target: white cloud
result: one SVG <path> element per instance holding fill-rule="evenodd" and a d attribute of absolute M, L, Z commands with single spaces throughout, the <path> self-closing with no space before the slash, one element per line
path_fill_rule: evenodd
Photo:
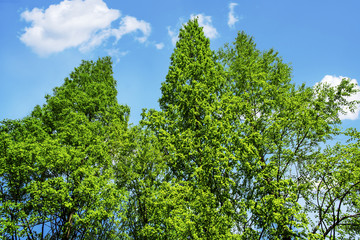
<path fill-rule="evenodd" d="M 122 17 L 119 28 L 111 28 L 111 24 L 116 20 L 120 18 L 121 14 L 119 10 L 113 9 L 109 9 L 103 0 L 65 0 L 56 5 L 51 5 L 46 9 L 35 8 L 30 11 L 25 11 L 20 15 L 26 22 L 31 22 L 31 26 L 25 28 L 25 32 L 21 35 L 20 40 L 33 49 L 38 54 L 42 56 L 46 56 L 50 54 L 60 52 L 68 48 L 77 47 L 82 51 L 86 51 L 92 48 L 100 45 L 107 39 L 114 36 L 118 41 L 123 35 L 138 31 L 142 32 L 143 36 L 135 38 L 140 42 L 145 42 L 150 34 L 151 30 L 150 24 L 142 20 L 138 20 L 134 17 L 128 16 Z"/>
<path fill-rule="evenodd" d="M 230 3 L 229 6 L 228 23 L 229 28 L 230 27 L 234 27 L 235 23 L 239 21 L 239 18 L 236 16 L 235 15 L 234 10 L 235 6 L 239 5 L 236 3 Z"/>
<path fill-rule="evenodd" d="M 177 41 L 178 41 L 178 33 L 174 31 L 169 27 L 167 28 L 168 32 L 169 37 L 170 36 L 172 44 L 174 45 L 172 46 L 175 46 Z"/>
<path fill-rule="evenodd" d="M 155 44 L 155 47 L 159 50 L 163 49 L 164 48 L 164 44 L 162 43 L 159 43 Z"/>
<path fill-rule="evenodd" d="M 334 87 L 338 86 L 341 82 L 343 78 L 347 78 L 348 77 L 339 76 L 339 77 L 328 75 L 326 75 L 321 81 L 320 83 L 324 83 L 328 84 L 332 87 Z M 343 109 L 346 111 L 346 115 L 344 114 L 340 114 L 339 117 L 342 120 L 348 119 L 350 120 L 354 120 L 358 119 L 360 111 L 360 103 L 355 110 L 354 114 L 347 109 Z M 345 98 L 349 101 L 360 100 L 360 92 L 356 92 L 358 93 Z M 350 83 L 354 83 L 356 85 L 356 89 L 360 90 L 360 88 L 358 84 L 356 79 L 352 79 Z"/>
<path fill-rule="evenodd" d="M 121 20 L 120 27 L 117 29 L 112 29 L 112 33 L 116 38 L 118 41 L 123 35 L 128 34 L 134 32 L 139 31 L 143 33 L 143 37 L 136 37 L 136 38 L 139 42 L 144 43 L 147 39 L 149 36 L 151 31 L 151 27 L 150 24 L 142 20 L 138 20 L 134 17 L 130 16 L 126 16 Z"/>
<path fill-rule="evenodd" d="M 113 49 L 108 49 L 106 50 L 107 54 L 113 58 L 114 59 L 116 59 L 116 63 L 118 63 L 120 60 L 120 58 L 128 54 L 130 52 L 128 51 L 120 51 L 120 50 L 116 48 L 111 48 Z"/>
<path fill-rule="evenodd" d="M 202 14 L 197 14 L 199 15 L 191 15 L 191 19 L 198 18 L 199 26 L 203 27 L 203 29 L 205 36 L 211 39 L 216 38 L 218 35 L 217 29 L 212 26 L 212 21 L 211 16 L 206 16 Z"/>
<path fill-rule="evenodd" d="M 212 21 L 211 16 L 206 16 L 202 14 L 196 14 L 198 15 L 191 14 L 190 17 L 192 20 L 196 18 L 198 19 L 199 26 L 203 27 L 203 29 L 205 36 L 211 39 L 215 38 L 219 35 L 218 34 L 217 30 L 212 26 Z M 169 37 L 170 35 L 171 41 L 173 46 L 176 46 L 176 42 L 179 40 L 178 35 L 179 35 L 179 31 L 173 30 L 173 28 L 169 26 L 167 27 L 168 33 Z M 178 25 L 177 23 L 178 29 L 186 23 L 185 19 L 181 18 L 180 17 Z"/>

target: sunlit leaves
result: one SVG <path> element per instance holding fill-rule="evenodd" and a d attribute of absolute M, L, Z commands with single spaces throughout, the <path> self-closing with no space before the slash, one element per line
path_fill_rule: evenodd
<path fill-rule="evenodd" d="M 25 236 L 29 239 L 47 237 L 67 239 L 96 237 L 100 236 L 114 238 L 118 236 L 117 222 L 122 211 L 124 199 L 124 192 L 115 186 L 112 165 L 120 146 L 125 144 L 122 137 L 127 127 L 128 108 L 117 103 L 116 96 L 116 83 L 112 76 L 111 62 L 110 58 L 103 58 L 95 62 L 85 61 L 66 79 L 63 85 L 54 89 L 53 95 L 46 96 L 46 102 L 43 107 L 36 106 L 30 116 L 18 121 L 3 121 L 0 130 L 2 141 L 0 155 L 1 169 L 1 230 L 4 236 L 16 238 Z"/>

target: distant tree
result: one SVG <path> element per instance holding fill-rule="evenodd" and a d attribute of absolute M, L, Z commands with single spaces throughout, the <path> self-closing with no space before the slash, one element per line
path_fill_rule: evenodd
<path fill-rule="evenodd" d="M 0 126 L 0 182 L 1 186 L 0 225 L 0 234 L 7 239 L 18 239 L 22 238 L 33 239 L 112 239 L 120 237 L 118 222 L 121 218 L 124 196 L 123 192 L 117 188 L 114 182 L 113 161 L 121 146 L 126 143 L 123 136 L 126 131 L 129 111 L 128 107 L 119 105 L 116 99 L 117 93 L 110 58 L 106 57 L 95 62 L 85 61 L 70 74 L 70 78 L 66 78 L 63 85 L 54 89 L 52 96 L 46 95 L 46 102 L 42 107 L 36 106 L 30 116 L 20 120 L 4 120 Z"/>

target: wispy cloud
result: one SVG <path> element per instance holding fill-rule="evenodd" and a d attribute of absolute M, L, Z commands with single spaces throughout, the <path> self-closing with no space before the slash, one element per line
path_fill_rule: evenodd
<path fill-rule="evenodd" d="M 340 77 L 330 75 L 326 75 L 320 82 L 321 83 L 329 84 L 331 87 L 335 87 L 339 85 L 344 78 L 348 78 L 349 77 L 338 76 Z M 351 120 L 355 120 L 359 118 L 360 108 L 360 103 L 356 108 L 354 112 L 350 112 L 348 108 L 344 109 L 346 113 L 347 114 L 340 114 L 339 117 L 342 120 L 348 119 Z M 346 96 L 346 100 L 349 101 L 360 100 L 360 92 L 357 92 L 357 93 L 347 97 Z M 356 89 L 360 90 L 360 88 L 358 84 L 356 79 L 351 79 L 351 83 L 353 83 L 356 85 Z"/>
<path fill-rule="evenodd" d="M 211 16 L 207 16 L 203 14 L 199 14 L 195 15 L 196 14 L 191 14 L 190 17 L 192 20 L 196 18 L 198 19 L 199 26 L 203 27 L 203 29 L 205 36 L 211 39 L 218 37 L 218 33 L 216 29 L 212 24 L 212 20 Z M 181 26 L 186 23 L 186 19 L 182 18 L 180 18 L 176 28 L 175 26 L 175 28 L 168 26 L 167 28 L 168 34 L 171 39 L 172 45 L 176 47 L 176 43 L 178 40 L 179 30 L 176 29 L 183 27 Z"/>
<path fill-rule="evenodd" d="M 205 36 L 211 39 L 216 38 L 218 35 L 218 33 L 215 27 L 214 28 L 212 24 L 212 20 L 211 16 L 207 16 L 203 14 L 199 14 L 195 15 L 191 15 L 191 19 L 198 18 L 199 25 L 202 27 L 203 27 L 203 29 Z"/>
<path fill-rule="evenodd" d="M 168 33 L 169 37 L 170 36 L 172 44 L 174 45 L 172 46 L 175 46 L 177 41 L 178 41 L 178 32 L 177 32 L 173 30 L 172 30 L 170 26 L 167 27 Z"/>
<path fill-rule="evenodd" d="M 115 58 L 115 63 L 116 63 L 120 62 L 120 58 L 128 54 L 130 52 L 128 51 L 121 51 L 117 48 L 110 48 L 112 49 L 107 49 L 105 50 L 109 56 L 111 56 L 114 60 Z"/>
<path fill-rule="evenodd" d="M 139 42 L 144 43 L 147 39 L 149 36 L 151 32 L 151 28 L 150 24 L 142 20 L 138 20 L 134 17 L 130 16 L 126 16 L 121 20 L 120 27 L 117 29 L 112 29 L 112 33 L 116 38 L 118 41 L 123 35 L 128 34 L 134 32 L 139 31 L 143 33 L 143 37 L 136 37 L 136 38 Z"/>
<path fill-rule="evenodd" d="M 230 27 L 234 27 L 235 23 L 239 21 L 239 19 L 235 14 L 234 8 L 239 4 L 236 3 L 230 3 L 229 6 L 228 23 L 229 28 Z"/>
<path fill-rule="evenodd" d="M 164 48 L 164 44 L 162 43 L 159 43 L 155 44 L 155 47 L 159 50 L 163 49 Z"/>
<path fill-rule="evenodd" d="M 35 8 L 30 11 L 25 11 L 20 15 L 24 20 L 31 23 L 31 26 L 25 28 L 25 32 L 20 36 L 20 40 L 33 49 L 38 54 L 42 56 L 46 56 L 50 54 L 60 52 L 71 47 L 78 48 L 82 51 L 86 51 L 98 46 L 111 37 L 115 37 L 116 41 L 126 34 L 137 32 L 141 32 L 142 36 L 136 36 L 135 39 L 142 43 L 146 41 L 151 32 L 151 27 L 149 23 L 131 16 L 121 17 L 120 11 L 116 9 L 109 9 L 103 0 L 64 0 L 58 4 L 49 6 L 46 10 Z M 115 20 L 119 20 L 119 25 L 116 29 L 110 26 Z"/>

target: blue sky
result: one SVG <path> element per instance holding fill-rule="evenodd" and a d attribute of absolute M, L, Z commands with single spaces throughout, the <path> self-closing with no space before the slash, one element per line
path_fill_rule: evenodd
<path fill-rule="evenodd" d="M 231 1 L 209 0 L 138 0 L 130 1 L 108 0 L 0 0 L 0 87 L 0 120 L 21 118 L 29 114 L 35 105 L 44 103 L 44 94 L 51 94 L 54 87 L 60 86 L 73 69 L 79 65 L 82 59 L 95 60 L 99 57 L 109 55 L 113 57 L 114 76 L 118 83 L 118 102 L 131 107 L 131 122 L 138 123 L 142 108 L 158 108 L 158 100 L 161 94 L 160 87 L 167 73 L 170 59 L 179 28 L 193 16 L 198 16 L 206 34 L 211 40 L 211 47 L 215 50 L 234 40 L 238 31 L 244 31 L 255 38 L 258 48 L 262 50 L 273 48 L 279 52 L 285 62 L 290 63 L 293 69 L 293 82 L 310 86 L 323 80 L 336 85 L 341 77 L 348 77 L 360 83 L 360 66 L 359 62 L 360 50 L 360 1 L 356 0 L 333 1 L 329 0 L 308 1 L 264 0 L 237 0 Z M 358 112 L 344 117 L 343 127 L 360 127 Z"/>

